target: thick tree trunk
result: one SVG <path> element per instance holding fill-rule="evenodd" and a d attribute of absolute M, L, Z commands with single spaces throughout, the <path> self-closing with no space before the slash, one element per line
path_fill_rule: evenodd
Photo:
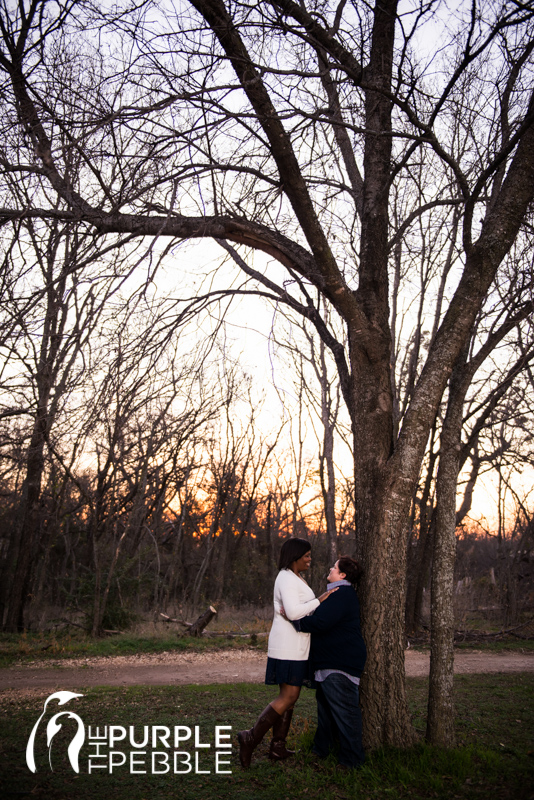
<path fill-rule="evenodd" d="M 368 651 L 368 658 L 362 681 L 362 699 L 364 726 L 364 739 L 368 748 L 386 744 L 406 747 L 415 741 L 415 732 L 412 726 L 405 689 L 404 632 L 406 545 L 406 525 L 412 495 L 408 491 L 405 498 L 400 498 L 394 490 L 389 492 L 383 490 L 377 493 L 374 505 L 377 526 L 367 533 L 363 556 L 364 577 L 361 585 L 362 617 L 364 636 Z"/>
<path fill-rule="evenodd" d="M 387 0 L 375 7 L 372 43 L 367 75 L 364 166 L 365 180 L 363 194 L 359 284 L 356 296 L 366 316 L 372 338 L 362 342 L 360 325 L 348 323 L 353 395 L 352 419 L 354 435 L 356 526 L 358 556 L 364 569 L 362 588 L 362 619 L 364 635 L 368 650 L 368 659 L 362 682 L 362 697 L 365 742 L 369 748 L 386 743 L 404 747 L 414 739 L 405 693 L 404 666 L 404 626 L 406 545 L 405 535 L 411 497 L 400 507 L 394 494 L 387 491 L 386 469 L 394 448 L 393 433 L 393 398 L 391 380 L 391 334 L 389 321 L 388 272 L 388 204 L 391 149 L 391 103 L 383 90 L 390 86 L 397 5 L 395 0 Z"/>

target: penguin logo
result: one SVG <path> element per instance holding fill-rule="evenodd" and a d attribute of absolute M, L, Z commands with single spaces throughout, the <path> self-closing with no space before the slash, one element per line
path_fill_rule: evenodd
<path fill-rule="evenodd" d="M 63 711 L 54 715 L 47 724 L 47 745 L 49 749 L 49 763 L 52 771 L 51 753 L 52 741 L 55 735 L 61 730 L 62 726 L 57 720 L 63 716 L 76 720 L 78 724 L 78 729 L 68 747 L 67 752 L 72 769 L 79 774 L 79 754 L 85 740 L 85 729 L 81 718 L 76 714 L 69 711 Z M 46 712 L 48 703 L 53 700 L 57 700 L 60 706 L 77 697 L 83 697 L 83 695 L 67 691 L 60 691 L 50 695 L 45 701 L 43 711 L 32 729 L 26 748 L 26 762 L 28 767 L 34 774 L 37 770 L 34 755 L 35 739 L 38 727 Z"/>

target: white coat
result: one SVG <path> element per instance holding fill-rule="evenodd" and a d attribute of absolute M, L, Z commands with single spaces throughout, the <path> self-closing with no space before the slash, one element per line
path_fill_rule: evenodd
<path fill-rule="evenodd" d="M 294 629 L 290 622 L 281 616 L 280 611 L 282 607 L 289 619 L 294 620 L 299 619 L 310 614 L 321 604 L 307 583 L 290 569 L 284 569 L 279 572 L 274 585 L 274 616 L 268 643 L 268 656 L 276 659 L 304 661 L 308 659 L 310 644 L 310 634 L 298 632 Z"/>

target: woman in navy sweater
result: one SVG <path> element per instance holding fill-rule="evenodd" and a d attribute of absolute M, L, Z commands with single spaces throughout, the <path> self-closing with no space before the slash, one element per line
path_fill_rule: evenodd
<path fill-rule="evenodd" d="M 318 715 L 318 725 L 312 749 L 317 756 L 324 758 L 338 742 L 338 763 L 345 768 L 354 768 L 363 764 L 365 756 L 362 744 L 362 722 L 359 701 L 359 685 L 366 658 L 366 647 L 361 633 L 359 600 L 354 587 L 358 584 L 362 571 L 357 561 L 347 556 L 342 556 L 331 569 L 328 576 L 329 589 L 337 588 L 327 603 L 320 605 L 313 614 L 292 623 L 298 631 L 311 633 L 310 663 L 317 685 L 316 695 Z"/>

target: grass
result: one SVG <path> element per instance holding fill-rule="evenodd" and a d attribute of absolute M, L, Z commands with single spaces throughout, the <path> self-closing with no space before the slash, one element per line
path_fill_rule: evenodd
<path fill-rule="evenodd" d="M 498 653 L 506 653 L 504 652 L 530 654 L 534 653 L 534 639 L 522 640 L 515 637 L 508 636 L 501 639 L 487 639 L 459 641 L 455 641 L 454 646 L 455 650 L 460 651 L 479 651 Z M 410 649 L 417 652 L 430 652 L 429 640 L 425 642 L 418 642 L 414 643 L 410 640 Z"/>
<path fill-rule="evenodd" d="M 128 767 L 87 775 L 88 743 L 82 748 L 80 776 L 75 775 L 66 760 L 66 747 L 76 728 L 64 725 L 66 738 L 59 742 L 60 732 L 53 741 L 53 772 L 48 768 L 44 725 L 36 747 L 38 771 L 34 776 L 26 766 L 24 752 L 30 730 L 40 714 L 46 692 L 15 698 L 5 695 L 0 723 L 0 774 L 5 798 L 26 796 L 54 800 L 108 800 L 160 800 L 174 798 L 192 800 L 284 800 L 288 798 L 319 798 L 323 800 L 418 800 L 456 798 L 463 800 L 526 800 L 533 797 L 534 758 L 532 738 L 534 731 L 534 674 L 496 675 L 459 675 L 456 680 L 457 725 L 458 747 L 448 751 L 423 744 L 406 750 L 382 749 L 371 754 L 363 768 L 353 774 L 338 773 L 333 757 L 316 765 L 309 753 L 315 722 L 314 692 L 304 691 L 296 709 L 290 742 L 298 747 L 296 758 L 274 766 L 266 759 L 267 743 L 261 745 L 248 772 L 241 771 L 234 751 L 231 775 L 214 774 L 212 749 L 201 750 L 199 768 L 212 770 L 210 774 L 130 774 Z M 272 688 L 243 684 L 227 686 L 137 687 L 124 689 L 100 687 L 86 690 L 84 697 L 69 703 L 88 725 L 134 725 L 137 738 L 142 737 L 144 725 L 199 726 L 201 743 L 212 740 L 215 725 L 232 725 L 234 732 L 251 724 L 254 716 L 272 699 Z M 416 729 L 424 729 L 427 680 L 419 678 L 408 680 L 409 699 Z M 185 744 L 184 749 L 193 753 L 194 748 Z"/>
<path fill-rule="evenodd" d="M 132 655 L 143 653 L 157 653 L 169 651 L 181 651 L 202 652 L 208 650 L 253 648 L 266 649 L 266 637 L 236 638 L 217 637 L 213 638 L 195 638 L 187 636 L 179 636 L 164 631 L 160 636 L 125 633 L 100 639 L 93 639 L 82 632 L 50 634 L 38 633 L 10 634 L 0 633 L 0 667 L 7 667 L 20 662 L 26 663 L 37 660 L 57 660 L 63 658 L 103 656 Z"/>
<path fill-rule="evenodd" d="M 481 650 L 498 653 L 505 652 L 534 653 L 534 639 L 520 639 L 510 636 L 501 639 L 473 641 L 473 640 L 464 642 L 458 641 L 455 642 L 455 649 L 462 650 Z"/>
<path fill-rule="evenodd" d="M 267 645 L 266 626 L 262 620 L 249 624 L 243 629 L 252 634 L 250 638 L 234 638 L 221 636 L 196 638 L 180 636 L 165 626 L 145 623 L 130 631 L 100 639 L 94 639 L 80 631 L 73 632 L 8 634 L 0 632 L 0 667 L 7 667 L 20 662 L 26 663 L 37 660 L 56 660 L 64 658 L 124 655 L 135 655 L 141 653 L 158 653 L 168 651 L 179 651 L 202 652 L 208 650 L 253 648 L 263 651 Z M 459 650 L 481 650 L 491 652 L 507 652 L 534 653 L 534 640 L 524 640 L 510 636 L 497 640 L 456 642 L 455 647 Z M 428 651 L 428 644 L 419 644 L 411 647 L 417 651 Z M 240 623 L 230 624 L 224 619 L 224 628 L 236 627 Z"/>

